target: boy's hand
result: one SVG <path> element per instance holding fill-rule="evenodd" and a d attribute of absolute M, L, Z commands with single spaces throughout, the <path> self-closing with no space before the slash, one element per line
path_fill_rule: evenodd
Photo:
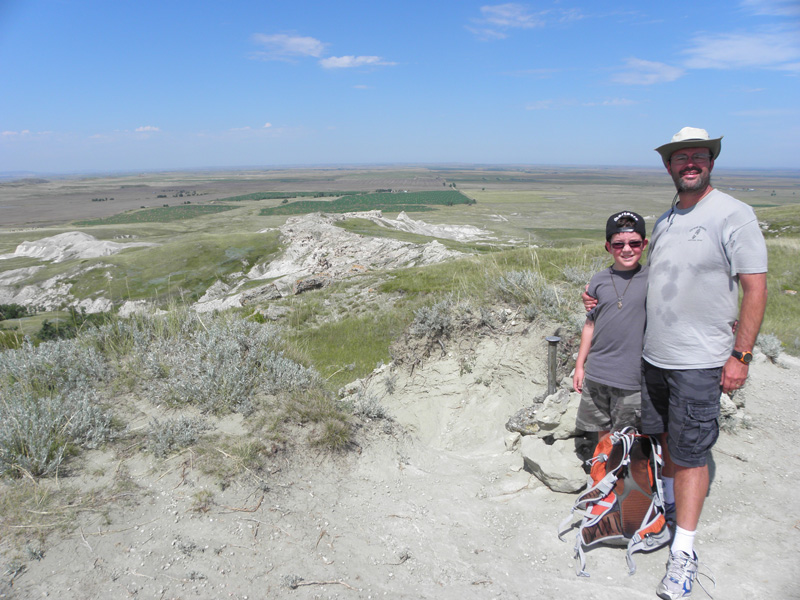
<path fill-rule="evenodd" d="M 587 312 L 591 311 L 598 303 L 597 299 L 593 297 L 588 294 L 588 284 L 587 284 L 584 291 L 581 294 L 581 299 Z"/>
<path fill-rule="evenodd" d="M 576 366 L 573 377 L 573 387 L 576 392 L 582 393 L 583 382 L 584 378 L 584 368 Z"/>

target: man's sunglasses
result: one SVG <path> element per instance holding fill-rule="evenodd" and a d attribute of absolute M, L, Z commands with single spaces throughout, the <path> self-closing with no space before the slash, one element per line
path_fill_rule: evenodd
<path fill-rule="evenodd" d="M 637 249 L 643 246 L 643 241 L 639 240 L 624 242 L 616 242 L 610 243 L 611 247 L 616 250 L 622 250 L 627 245 L 633 249 Z"/>

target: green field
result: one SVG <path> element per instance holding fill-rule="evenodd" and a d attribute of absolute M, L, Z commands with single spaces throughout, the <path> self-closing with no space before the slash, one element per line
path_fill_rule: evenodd
<path fill-rule="evenodd" d="M 268 200 L 278 200 L 296 198 L 313 198 L 336 197 L 347 195 L 356 194 L 360 193 L 356 191 L 338 192 L 330 192 L 288 191 L 265 191 L 261 192 L 257 192 L 241 195 L 222 198 L 220 201 L 229 202 Z"/>
<path fill-rule="evenodd" d="M 331 213 L 341 213 L 374 210 L 417 212 L 433 210 L 433 206 L 473 205 L 474 201 L 460 192 L 451 190 L 441 191 L 384 193 L 377 193 L 349 195 L 330 201 L 298 201 L 274 207 L 262 209 L 260 215 L 293 215 L 321 211 Z"/>
<path fill-rule="evenodd" d="M 129 224 L 152 223 L 162 223 L 190 219 L 201 216 L 233 210 L 238 207 L 217 204 L 197 205 L 186 204 L 172 207 L 167 206 L 156 208 L 144 209 L 112 216 L 101 219 L 88 220 L 75 222 L 75 225 L 84 226 Z"/>

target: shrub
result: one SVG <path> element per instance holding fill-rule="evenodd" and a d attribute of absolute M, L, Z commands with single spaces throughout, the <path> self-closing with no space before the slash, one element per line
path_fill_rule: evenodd
<path fill-rule="evenodd" d="M 573 266 L 567 266 L 562 269 L 562 273 L 566 281 L 571 284 L 582 287 L 588 284 L 593 275 L 597 273 L 607 265 L 607 259 L 595 258 L 588 264 L 584 264 Z"/>
<path fill-rule="evenodd" d="M 767 356 L 770 361 L 775 362 L 782 350 L 782 343 L 774 334 L 759 334 L 756 341 L 756 345 L 758 345 L 763 353 Z"/>
<path fill-rule="evenodd" d="M 352 411 L 355 416 L 366 419 L 375 420 L 392 420 L 392 418 L 384 405 L 380 403 L 377 397 L 370 393 L 365 393 L 363 389 L 359 389 L 353 402 L 352 407 Z M 387 388 L 388 386 L 388 378 L 387 380 Z"/>
<path fill-rule="evenodd" d="M 174 450 L 186 447 L 196 442 L 203 432 L 211 428 L 209 424 L 203 419 L 198 417 L 182 417 L 160 421 L 154 418 L 151 422 L 148 434 L 148 447 L 154 455 L 161 458 L 166 456 Z"/>
<path fill-rule="evenodd" d="M 51 395 L 37 396 L 29 390 L 23 390 L 17 385 L 0 392 L 0 475 L 17 475 L 25 473 L 35 476 L 46 476 L 54 474 L 59 468 L 64 458 L 76 447 L 94 448 L 112 437 L 111 416 L 101 410 L 95 394 L 91 391 L 83 393 L 76 391 L 66 394 L 55 393 Z"/>
<path fill-rule="evenodd" d="M 65 456 L 78 447 L 94 448 L 112 436 L 111 416 L 102 410 L 94 385 L 106 379 L 106 367 L 101 355 L 93 348 L 74 340 L 61 340 L 43 343 L 36 347 L 27 339 L 19 349 L 0 352 L 0 474 L 27 473 L 36 476 L 50 475 L 57 471 Z"/>
<path fill-rule="evenodd" d="M 278 326 L 259 323 L 229 315 L 201 317 L 192 312 L 180 309 L 160 317 L 139 317 L 126 323 L 108 324 L 91 334 L 94 346 L 119 356 L 131 356 L 135 368 L 147 375 L 143 385 L 153 401 L 171 406 L 194 405 L 207 412 L 222 413 L 231 411 L 249 414 L 254 408 L 255 395 L 304 388 L 317 380 L 316 372 L 285 357 L 280 350 L 281 341 Z"/>
<path fill-rule="evenodd" d="M 27 339 L 19 349 L 0 352 L 0 391 L 4 386 L 19 385 L 23 389 L 39 395 L 68 394 L 77 390 L 86 390 L 95 382 L 104 380 L 107 375 L 105 360 L 94 348 L 74 340 L 59 340 L 35 346 Z"/>
<path fill-rule="evenodd" d="M 27 307 L 13 303 L 11 304 L 0 304 L 0 321 L 10 319 L 15 319 L 24 317 L 29 315 Z"/>
<path fill-rule="evenodd" d="M 524 311 L 527 318 L 539 312 L 559 322 L 569 322 L 576 307 L 575 303 L 568 300 L 566 294 L 556 284 L 552 283 L 538 271 L 525 270 L 523 271 L 511 271 L 499 277 L 495 285 L 497 293 L 503 300 L 516 303 L 524 307 L 530 305 L 536 308 L 529 308 Z"/>
<path fill-rule="evenodd" d="M 424 306 L 414 311 L 414 320 L 409 329 L 411 334 L 419 337 L 428 336 L 436 338 L 445 336 L 449 334 L 453 327 L 453 301 L 446 299 L 436 303 L 432 306 Z"/>
<path fill-rule="evenodd" d="M 109 316 L 104 313 L 98 313 L 88 314 L 83 310 L 79 311 L 74 308 L 69 308 L 69 317 L 65 320 L 57 320 L 54 322 L 47 320 L 44 321 L 40 330 L 35 335 L 36 341 L 50 341 L 60 339 L 70 339 L 75 338 L 82 329 L 86 329 L 90 326 L 96 326 L 108 320 Z"/>

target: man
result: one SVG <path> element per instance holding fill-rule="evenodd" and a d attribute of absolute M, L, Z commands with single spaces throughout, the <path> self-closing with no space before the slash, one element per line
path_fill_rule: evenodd
<path fill-rule="evenodd" d="M 721 149 L 721 138 L 711 139 L 705 130 L 685 127 L 672 138 L 671 142 L 656 148 L 678 191 L 670 209 L 657 220 L 652 233 L 648 262 L 647 322 L 643 354 L 642 425 L 644 433 L 663 434 L 665 451 L 665 492 L 667 503 L 674 500 L 677 525 L 665 575 L 657 589 L 658 597 L 669 600 L 689 596 L 697 573 L 698 559 L 692 545 L 709 484 L 707 457 L 719 434 L 720 392 L 730 393 L 742 387 L 747 377 L 753 348 L 766 307 L 767 248 L 751 207 L 712 187 L 710 176 Z M 738 306 L 739 285 L 743 293 L 740 310 Z"/>

